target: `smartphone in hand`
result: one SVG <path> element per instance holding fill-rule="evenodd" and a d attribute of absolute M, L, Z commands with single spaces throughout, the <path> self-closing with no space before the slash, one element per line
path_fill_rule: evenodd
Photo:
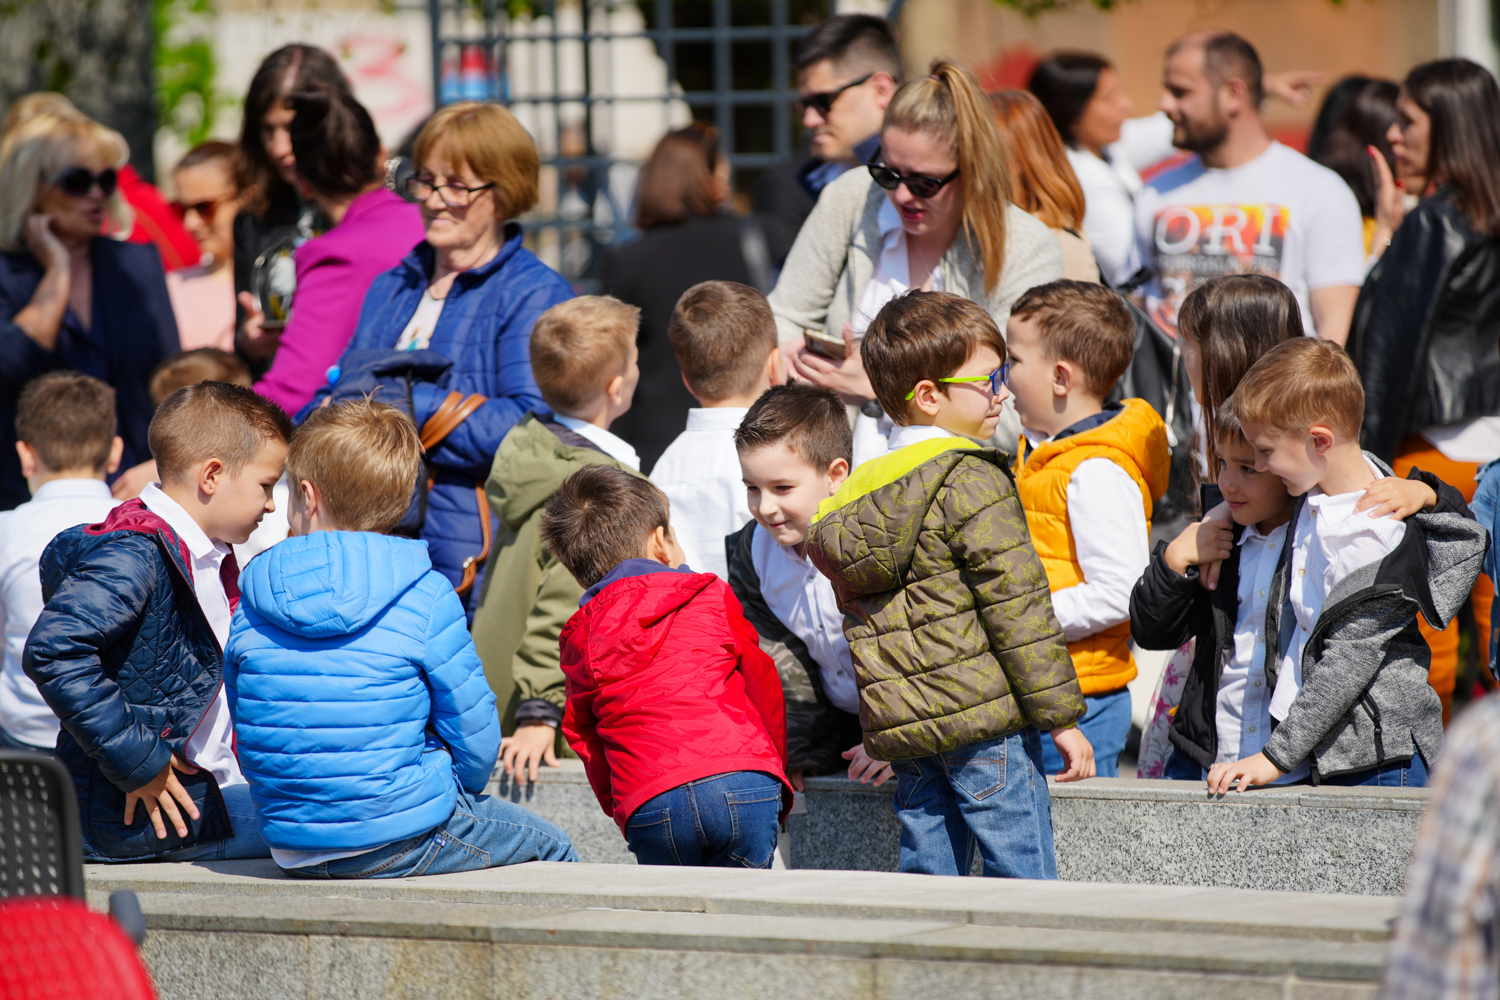
<path fill-rule="evenodd" d="M 809 351 L 827 359 L 841 361 L 846 359 L 848 355 L 848 345 L 843 337 L 836 337 L 820 330 L 804 329 L 804 343 Z"/>

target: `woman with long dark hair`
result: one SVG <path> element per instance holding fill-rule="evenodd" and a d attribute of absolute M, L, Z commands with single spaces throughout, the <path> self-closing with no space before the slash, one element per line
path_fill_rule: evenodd
<path fill-rule="evenodd" d="M 1320 109 L 1308 146 L 1308 157 L 1339 174 L 1356 196 L 1365 224 L 1365 253 L 1379 256 L 1395 228 L 1378 217 L 1379 180 L 1371 153 L 1373 148 L 1385 162 L 1388 169 L 1394 169 L 1394 156 L 1387 134 L 1398 117 L 1396 106 L 1399 86 L 1393 81 L 1354 76 L 1341 80 L 1330 89 Z"/>
<path fill-rule="evenodd" d="M 1466 59 L 1443 59 L 1415 67 L 1403 82 L 1397 101 L 1398 120 L 1388 132 L 1399 179 L 1423 200 L 1403 218 L 1364 285 L 1357 302 L 1349 343 L 1366 391 L 1362 443 L 1404 476 L 1413 466 L 1433 473 L 1472 499 L 1478 465 L 1500 457 L 1500 359 L 1495 332 L 1500 328 L 1500 86 L 1486 69 Z M 1433 654 L 1432 681 L 1449 712 L 1455 680 L 1458 642 L 1456 623 L 1443 633 L 1433 634 L 1418 617 Z M 1473 590 L 1478 637 L 1488 636 L 1492 582 L 1482 575 Z M 1381 204 L 1399 202 L 1400 191 L 1382 159 L 1371 158 L 1380 179 Z"/>

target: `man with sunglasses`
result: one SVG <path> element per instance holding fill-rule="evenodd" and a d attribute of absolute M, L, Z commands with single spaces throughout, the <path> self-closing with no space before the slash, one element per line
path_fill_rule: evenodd
<path fill-rule="evenodd" d="M 756 186 L 753 198 L 755 210 L 787 228 L 785 245 L 789 246 L 825 186 L 853 167 L 869 162 L 875 153 L 884 112 L 903 79 L 900 56 L 890 25 L 882 18 L 866 15 L 840 15 L 823 22 L 803 39 L 795 65 L 799 92 L 797 107 L 811 158 L 785 164 L 767 172 Z"/>

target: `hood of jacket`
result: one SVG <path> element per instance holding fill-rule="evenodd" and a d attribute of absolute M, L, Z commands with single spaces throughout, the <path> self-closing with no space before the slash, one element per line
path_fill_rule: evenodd
<path fill-rule="evenodd" d="M 1086 430 L 1043 443 L 1032 450 L 1021 466 L 1023 474 L 1039 469 L 1073 451 L 1086 450 L 1092 454 L 1102 450 L 1129 472 L 1134 469 L 1147 488 L 1149 502 L 1164 496 L 1169 483 L 1171 459 L 1166 426 L 1154 408 L 1143 399 L 1125 399 L 1114 416 Z"/>
<path fill-rule="evenodd" d="M 593 464 L 620 465 L 616 461 L 578 435 L 542 416 L 528 414 L 506 435 L 496 453 L 486 488 L 491 507 L 506 526 L 515 531 L 555 493 L 564 480 L 580 469 Z"/>
<path fill-rule="evenodd" d="M 254 558 L 241 574 L 241 601 L 284 631 L 310 638 L 324 638 L 348 634 L 364 628 L 432 568 L 426 542 L 368 532 L 320 531 L 289 538 Z"/>
<path fill-rule="evenodd" d="M 848 595 L 878 593 L 901 588 L 917 549 L 918 529 L 951 470 L 965 455 L 973 455 L 1006 469 L 1005 453 L 980 447 L 967 439 L 954 437 L 921 441 L 862 463 L 847 479 L 836 494 L 821 503 L 811 525 L 826 521 L 840 522 L 849 536 L 844 544 L 823 546 L 814 559 L 825 572 L 836 568 L 840 589 Z M 880 530 L 867 531 L 857 517 L 843 518 L 842 513 L 855 513 L 862 498 L 879 493 Z"/>
<path fill-rule="evenodd" d="M 641 628 L 646 628 L 682 608 L 718 579 L 714 574 L 693 572 L 685 567 L 675 570 L 657 563 L 658 571 L 645 573 L 627 572 L 591 592 L 593 596 L 581 607 L 579 615 L 599 619 L 604 618 L 628 621 Z M 628 643 L 617 644 L 622 637 L 619 633 L 605 632 L 596 636 L 609 644 L 611 657 L 629 659 L 634 655 L 649 659 L 655 649 L 632 649 Z M 643 560 L 629 560 L 617 569 L 623 569 Z"/>

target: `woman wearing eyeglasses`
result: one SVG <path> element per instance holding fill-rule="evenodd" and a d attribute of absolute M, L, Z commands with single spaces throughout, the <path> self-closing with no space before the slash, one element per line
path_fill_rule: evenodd
<path fill-rule="evenodd" d="M 428 543 L 434 566 L 457 586 L 471 616 L 482 595 L 488 539 L 501 531 L 475 486 L 487 478 L 500 442 L 527 411 L 544 408 L 530 365 L 530 331 L 539 314 L 574 295 L 567 282 L 522 245 L 522 229 L 514 220 L 537 204 L 540 160 L 530 135 L 508 111 L 496 105 L 467 102 L 441 107 L 424 125 L 413 146 L 414 173 L 406 184 L 425 226 L 426 239 L 371 285 L 349 351 L 431 351 L 453 361 L 441 382 L 417 382 L 412 389 L 412 408 L 419 428 L 441 408 L 450 392 L 484 400 L 427 454 L 433 483 L 421 535 Z M 353 372 L 358 360 L 347 354 L 341 370 Z"/>
<path fill-rule="evenodd" d="M 297 413 L 327 381 L 328 369 L 337 363 L 355 331 L 364 298 L 376 276 L 396 265 L 423 237 L 422 217 L 417 208 L 385 188 L 380 141 L 368 112 L 347 92 L 319 90 L 295 93 L 289 99 L 295 115 L 289 127 L 291 147 L 296 158 L 298 185 L 332 224 L 332 228 L 298 247 L 295 253 L 296 293 L 273 363 L 254 389 L 292 414 Z M 260 337 L 264 316 L 258 304 L 246 297 L 240 300 L 247 310 L 246 337 L 253 342 Z"/>
<path fill-rule="evenodd" d="M 864 411 L 856 426 L 855 463 L 884 452 L 890 422 L 881 413 L 860 360 L 859 341 L 874 316 L 889 300 L 914 289 L 957 293 L 985 306 L 1003 330 L 1012 302 L 1026 289 L 1065 276 L 1060 244 L 1044 224 L 1009 202 L 1005 160 L 988 101 L 969 72 L 937 59 L 928 75 L 903 85 L 886 111 L 876 161 L 866 170 L 851 170 L 826 188 L 798 236 L 770 299 L 782 338 L 782 350 L 798 377 L 831 389 Z M 840 352 L 818 343 L 819 354 L 804 347 L 804 330 L 843 341 L 844 359 L 826 357 Z M 998 439 L 1013 445 L 1020 431 L 1012 405 L 1007 404 Z"/>
<path fill-rule="evenodd" d="M 148 391 L 149 374 L 162 359 L 178 350 L 178 339 L 159 256 L 154 246 L 125 243 L 102 235 L 102 231 L 129 232 L 131 215 L 119 191 L 117 170 L 129 156 L 125 140 L 116 132 L 83 117 L 41 114 L 15 127 L 0 151 L 0 509 L 10 509 L 29 497 L 14 445 L 16 405 L 24 383 L 49 370 L 71 368 L 101 379 L 115 388 L 119 435 L 124 439 L 124 468 L 150 459 L 146 433 L 153 410 Z"/>

